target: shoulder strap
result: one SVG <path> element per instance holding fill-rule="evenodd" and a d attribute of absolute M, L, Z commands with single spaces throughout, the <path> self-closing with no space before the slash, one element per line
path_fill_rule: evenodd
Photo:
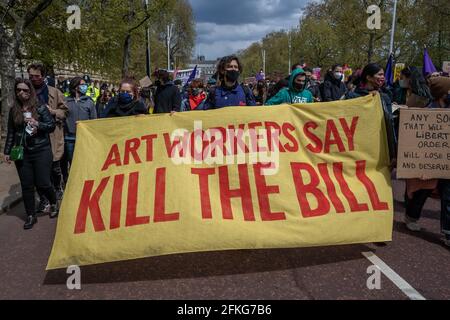
<path fill-rule="evenodd" d="M 210 88 L 208 100 L 209 100 L 210 104 L 213 108 L 216 108 L 216 87 L 211 87 L 213 88 Z"/>

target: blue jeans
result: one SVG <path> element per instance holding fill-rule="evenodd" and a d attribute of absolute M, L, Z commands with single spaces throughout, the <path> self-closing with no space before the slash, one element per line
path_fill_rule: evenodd
<path fill-rule="evenodd" d="M 70 166 L 71 166 L 73 158 L 75 145 L 75 137 L 73 136 L 65 136 L 65 151 L 69 165 Z"/>

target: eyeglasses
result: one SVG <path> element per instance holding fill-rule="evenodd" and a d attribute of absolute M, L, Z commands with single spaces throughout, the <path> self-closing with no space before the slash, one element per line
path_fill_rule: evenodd
<path fill-rule="evenodd" d="M 22 91 L 26 93 L 28 93 L 31 91 L 29 89 L 17 88 L 16 87 L 16 92 L 19 93 Z"/>

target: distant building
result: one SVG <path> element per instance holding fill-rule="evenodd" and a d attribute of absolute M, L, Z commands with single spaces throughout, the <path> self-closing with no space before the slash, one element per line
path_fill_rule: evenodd
<path fill-rule="evenodd" d="M 216 66 L 218 62 L 218 60 L 206 60 L 204 56 L 198 56 L 196 60 L 191 60 L 189 64 L 188 63 L 188 68 L 193 69 L 197 65 L 200 74 L 200 78 L 206 81 L 212 77 L 215 74 L 216 70 Z"/>

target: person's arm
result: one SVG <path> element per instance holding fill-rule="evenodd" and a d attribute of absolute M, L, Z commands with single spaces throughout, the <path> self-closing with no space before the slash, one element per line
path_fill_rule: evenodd
<path fill-rule="evenodd" d="M 59 90 L 55 89 L 54 92 L 56 95 L 56 109 L 49 109 L 50 113 L 56 117 L 56 121 L 57 120 L 61 122 L 64 122 L 68 114 L 69 110 L 67 106 L 64 101 L 64 96 Z"/>
<path fill-rule="evenodd" d="M 91 103 L 90 104 L 90 113 L 89 118 L 90 120 L 97 119 L 98 117 L 97 109 L 93 102 Z"/>
<path fill-rule="evenodd" d="M 284 96 L 283 89 L 282 89 L 273 97 L 266 102 L 266 105 L 278 105 L 286 102 L 284 98 Z"/>
<path fill-rule="evenodd" d="M 323 90 L 322 101 L 325 102 L 329 102 L 333 101 L 332 91 L 331 84 L 330 82 L 326 81 L 323 85 Z"/>
<path fill-rule="evenodd" d="M 48 133 L 52 133 L 55 130 L 56 126 L 54 119 L 47 107 L 43 106 L 40 106 L 38 110 L 39 116 L 39 120 L 37 123 L 37 131 Z"/>
<path fill-rule="evenodd" d="M 246 92 L 246 105 L 249 106 L 256 106 L 256 101 L 254 96 L 251 90 L 247 89 L 247 92 L 245 88 L 244 91 L 245 94 Z"/>
<path fill-rule="evenodd" d="M 178 89 L 177 89 L 174 96 L 173 101 L 172 107 L 172 111 L 179 112 L 181 111 L 181 104 L 182 100 L 181 95 Z"/>

